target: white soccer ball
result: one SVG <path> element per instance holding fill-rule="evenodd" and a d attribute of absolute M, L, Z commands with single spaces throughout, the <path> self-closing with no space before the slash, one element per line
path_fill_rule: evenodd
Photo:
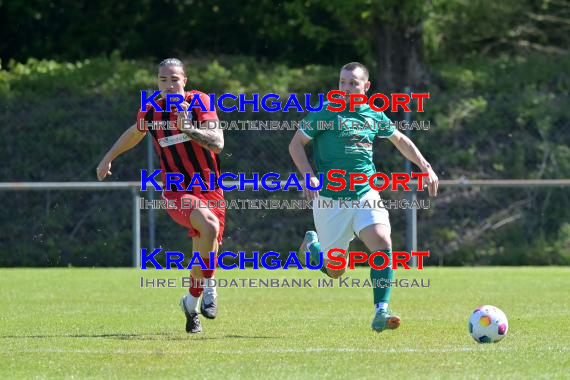
<path fill-rule="evenodd" d="M 478 308 L 473 312 L 469 320 L 468 329 L 471 336 L 479 343 L 495 343 L 501 340 L 506 336 L 508 328 L 508 321 L 506 315 L 497 307 L 489 305 L 485 305 Z"/>

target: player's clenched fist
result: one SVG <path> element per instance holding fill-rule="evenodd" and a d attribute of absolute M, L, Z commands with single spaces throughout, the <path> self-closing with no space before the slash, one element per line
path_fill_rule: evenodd
<path fill-rule="evenodd" d="M 183 119 L 188 119 L 188 115 L 189 115 L 188 111 L 189 107 L 190 104 L 185 101 L 180 104 L 180 107 L 184 110 L 182 111 L 175 111 L 175 114 L 177 114 L 177 128 L 182 131 L 183 123 Z"/>
<path fill-rule="evenodd" d="M 311 200 L 312 200 L 318 197 L 320 191 L 316 190 L 309 190 L 306 185 L 304 191 L 304 192 L 306 199 Z M 317 177 L 312 176 L 310 179 L 310 184 L 312 188 L 314 188 L 319 187 L 320 183 Z"/>
<path fill-rule="evenodd" d="M 96 170 L 98 180 L 100 181 L 104 180 L 107 175 L 111 175 L 111 162 L 104 159 L 99 163 L 99 164 Z"/>

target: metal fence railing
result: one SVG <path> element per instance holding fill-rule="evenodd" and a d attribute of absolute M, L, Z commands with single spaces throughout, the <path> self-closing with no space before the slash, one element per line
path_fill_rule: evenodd
<path fill-rule="evenodd" d="M 112 190 L 129 191 L 132 199 L 132 262 L 134 267 L 140 267 L 141 238 L 141 213 L 140 206 L 141 182 L 131 181 L 133 182 L 6 182 L 0 183 L 0 191 L 40 191 L 44 190 L 61 191 L 104 191 Z M 523 188 L 536 187 L 550 188 L 570 186 L 570 179 L 538 179 L 534 180 L 524 179 L 457 179 L 455 180 L 441 180 L 439 185 L 443 188 L 449 187 L 462 188 L 491 187 Z M 408 213 L 407 220 L 406 246 L 409 250 L 416 249 L 415 245 L 417 233 L 417 218 L 415 213 Z M 228 181 L 223 184 L 230 186 L 238 184 L 234 181 Z M 417 186 L 417 181 L 409 181 L 409 186 Z M 415 197 L 414 192 L 410 192 L 411 199 Z M 148 225 L 154 228 L 153 222 Z M 149 231 L 149 235 L 153 235 L 153 231 Z M 251 182 L 246 187 L 252 187 Z"/>

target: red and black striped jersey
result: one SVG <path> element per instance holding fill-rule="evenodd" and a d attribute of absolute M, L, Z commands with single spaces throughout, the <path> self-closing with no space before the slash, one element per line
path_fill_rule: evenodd
<path fill-rule="evenodd" d="M 154 148 L 160 160 L 161 176 L 162 182 L 166 185 L 166 172 L 179 173 L 184 176 L 183 185 L 184 189 L 188 188 L 194 173 L 199 173 L 205 184 L 209 187 L 210 173 L 215 173 L 216 185 L 220 172 L 220 165 L 218 155 L 194 142 L 185 134 L 175 128 L 149 128 L 148 132 L 152 134 Z M 156 102 L 165 112 L 156 111 L 150 104 L 144 112 L 139 109 L 136 126 L 141 125 L 141 120 L 149 121 L 177 121 L 176 112 L 165 111 L 165 99 L 162 98 Z M 193 108 L 189 115 L 193 120 L 199 122 L 218 119 L 216 111 L 203 111 L 199 108 Z M 210 110 L 210 100 L 208 96 L 200 91 L 193 90 L 185 93 L 185 100 L 190 103 L 194 94 L 199 94 L 200 98 L 206 109 Z M 165 191 L 179 191 L 174 184 Z M 194 186 L 193 193 L 201 193 L 200 187 Z"/>

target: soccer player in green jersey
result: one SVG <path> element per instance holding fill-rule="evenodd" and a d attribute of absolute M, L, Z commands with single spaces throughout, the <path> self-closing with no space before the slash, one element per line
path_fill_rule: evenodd
<path fill-rule="evenodd" d="M 310 113 L 305 120 L 314 122 L 312 125 L 334 122 L 334 129 L 306 129 L 297 131 L 289 146 L 291 156 L 298 170 L 302 173 L 310 173 L 310 183 L 312 187 L 319 187 L 319 181 L 309 162 L 304 146 L 310 142 L 314 144 L 314 155 L 317 172 L 325 174 L 322 191 L 312 191 L 305 188 L 305 195 L 309 200 L 313 200 L 313 215 L 317 232 L 311 231 L 306 232 L 304 241 L 301 245 L 300 252 L 310 252 L 311 263 L 316 264 L 320 259 L 320 252 L 324 252 L 322 271 L 332 278 L 339 278 L 346 269 L 334 270 L 325 267 L 329 261 L 325 255 L 332 248 L 347 250 L 350 242 L 356 234 L 371 252 L 382 251 L 390 258 L 390 263 L 385 269 L 379 270 L 371 268 L 370 277 L 373 284 L 387 284 L 395 278 L 391 268 L 392 254 L 391 230 L 388 212 L 385 208 L 355 208 L 339 207 L 338 198 L 360 200 L 360 204 L 379 204 L 380 197 L 378 191 L 373 190 L 367 182 L 355 185 L 355 190 L 332 191 L 325 188 L 328 183 L 326 175 L 329 170 L 338 169 L 347 171 L 345 179 L 349 184 L 349 173 L 364 173 L 369 176 L 377 172 L 372 159 L 372 143 L 376 137 L 388 139 L 400 151 L 403 156 L 419 167 L 422 172 L 429 173 L 425 180 L 430 196 L 437 196 L 438 178 L 430 165 L 410 139 L 394 128 L 387 116 L 382 112 L 373 111 L 368 105 L 360 105 L 353 113 L 349 111 L 349 94 L 364 94 L 370 89 L 369 73 L 365 66 L 356 62 L 343 65 L 340 72 L 339 90 L 346 92 L 347 107 L 344 111 L 336 112 L 326 110 L 326 104 L 321 111 Z M 378 332 L 388 329 L 397 329 L 400 324 L 400 317 L 394 314 L 388 307 L 391 294 L 391 285 L 384 287 L 374 286 L 373 291 L 375 314 L 371 328 Z M 318 196 L 329 203 L 332 199 L 333 207 L 318 207 L 317 200 Z M 384 262 L 382 256 L 377 256 L 375 262 L 380 267 Z M 374 124 L 377 128 L 369 128 Z"/>

